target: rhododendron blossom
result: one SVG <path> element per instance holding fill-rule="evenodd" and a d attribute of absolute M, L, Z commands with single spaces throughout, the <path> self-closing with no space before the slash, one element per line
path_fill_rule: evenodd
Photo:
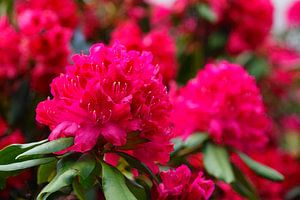
<path fill-rule="evenodd" d="M 64 151 L 70 151 L 85 152 L 90 150 L 98 144 L 98 148 L 102 148 L 104 144 L 109 143 L 117 147 L 125 146 L 128 142 L 127 138 L 141 139 L 146 141 L 126 151 L 127 152 L 143 161 L 150 166 L 152 164 L 157 161 L 163 163 L 168 161 L 172 145 L 168 142 L 171 136 L 170 121 L 169 117 L 171 106 L 167 93 L 166 88 L 157 74 L 158 70 L 156 66 L 152 65 L 152 55 L 148 52 L 127 51 L 126 48 L 118 43 L 114 43 L 111 47 L 107 47 L 102 44 L 96 44 L 91 47 L 89 55 L 76 55 L 73 57 L 74 65 L 67 68 L 66 73 L 54 79 L 51 85 L 51 92 L 54 98 L 43 101 L 39 104 L 36 110 L 37 114 L 36 118 L 38 122 L 49 126 L 52 131 L 49 137 L 50 141 L 63 137 L 74 137 L 74 145 Z"/>
<path fill-rule="evenodd" d="M 68 28 L 75 29 L 78 24 L 79 19 L 78 14 L 78 7 L 75 1 L 73 0 L 62 0 L 64 1 L 58 0 L 25 0 L 27 1 L 22 0 L 18 0 L 17 3 L 17 9 L 18 13 L 22 13 L 23 12 L 29 8 L 32 10 L 39 11 L 50 11 L 55 13 L 55 14 L 58 18 L 60 25 L 61 25 Z"/>
<path fill-rule="evenodd" d="M 175 126 L 175 134 L 185 138 L 195 131 L 203 131 L 208 132 L 215 142 L 235 147 L 244 150 L 249 150 L 261 147 L 266 143 L 267 139 L 266 133 L 270 125 L 269 120 L 265 113 L 265 110 L 260 92 L 255 82 L 255 79 L 248 74 L 241 66 L 223 61 L 217 64 L 207 64 L 204 69 L 199 71 L 197 77 L 189 81 L 186 86 L 180 89 L 174 98 L 174 106 L 173 119 Z"/>
<path fill-rule="evenodd" d="M 112 36 L 112 41 L 119 41 L 127 47 L 128 49 L 141 51 L 143 50 L 152 52 L 153 56 L 153 63 L 159 65 L 159 73 L 163 76 L 164 83 L 168 84 L 170 80 L 174 79 L 177 73 L 176 50 L 175 42 L 172 37 L 168 34 L 168 30 L 163 29 L 161 30 L 153 30 L 147 34 L 143 35 L 141 30 L 136 22 L 132 20 L 129 20 L 122 23 L 113 31 Z"/>
<path fill-rule="evenodd" d="M 21 39 L 20 50 L 22 54 L 22 61 L 30 65 L 35 64 L 31 74 L 32 76 L 32 85 L 35 90 L 46 93 L 48 90 L 48 86 L 52 78 L 62 72 L 68 61 L 68 56 L 70 53 L 70 49 L 69 45 L 72 35 L 70 30 L 61 26 L 58 21 L 58 19 L 54 12 L 47 10 L 48 11 L 32 10 L 26 10 L 20 14 L 18 18 L 18 22 L 21 33 Z M 33 66 L 28 66 L 29 68 Z"/>
<path fill-rule="evenodd" d="M 160 176 L 163 182 L 158 185 L 153 195 L 157 200 L 208 200 L 212 194 L 214 190 L 214 185 L 213 181 L 205 179 L 202 172 L 200 172 L 194 176 L 186 165 L 182 165 L 175 169 L 169 169 L 171 170 L 160 172 Z"/>
<path fill-rule="evenodd" d="M 253 0 L 250 5 L 247 1 L 240 0 L 235 0 L 227 2 L 227 7 L 223 6 L 224 8 L 219 8 L 218 11 L 219 18 L 223 21 L 219 22 L 231 27 L 227 47 L 229 53 L 234 54 L 242 53 L 242 52 L 250 50 L 254 50 L 263 43 L 270 31 L 272 26 L 273 18 L 273 6 L 270 0 Z M 220 7 L 218 1 L 213 1 L 210 3 L 218 5 L 212 5 L 213 8 Z M 223 16 L 220 15 L 222 9 L 223 9 Z"/>
<path fill-rule="evenodd" d="M 3 15 L 0 19 L 0 81 L 3 81 L 14 78 L 20 73 L 20 61 L 19 56 L 20 50 L 19 52 L 18 44 L 20 41 L 20 37 L 19 35 L 9 23 L 8 19 L 5 17 Z"/>

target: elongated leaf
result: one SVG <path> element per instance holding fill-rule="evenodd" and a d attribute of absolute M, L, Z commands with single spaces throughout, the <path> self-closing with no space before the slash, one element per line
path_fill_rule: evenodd
<path fill-rule="evenodd" d="M 222 180 L 228 183 L 232 183 L 235 179 L 227 150 L 223 147 L 210 143 L 207 143 L 204 148 L 204 166 L 208 173 L 216 177 L 217 178 Z"/>
<path fill-rule="evenodd" d="M 148 174 L 150 177 L 151 178 L 157 182 L 158 184 L 159 182 L 159 180 L 158 179 L 148 167 L 143 163 L 132 156 L 122 152 L 115 152 L 119 155 L 125 159 L 131 166 L 132 167 L 136 168 L 137 169 L 141 172 Z"/>
<path fill-rule="evenodd" d="M 188 139 L 184 142 L 184 146 L 187 148 L 194 148 L 201 147 L 199 146 L 208 139 L 208 135 L 204 133 L 195 133 L 193 134 L 187 138 Z"/>
<path fill-rule="evenodd" d="M 244 174 L 239 168 L 232 164 L 235 178 L 235 180 L 231 185 L 235 191 L 239 193 L 245 197 L 250 200 L 257 200 L 259 199 L 257 195 L 257 193 L 251 182 L 247 179 Z"/>
<path fill-rule="evenodd" d="M 15 160 L 16 156 L 17 156 L 22 153 L 30 149 L 47 141 L 48 140 L 44 140 L 42 141 L 36 142 L 24 144 L 13 144 L 6 147 L 0 151 L 0 164 L 7 164 L 15 162 L 17 162 L 17 160 Z"/>
<path fill-rule="evenodd" d="M 54 177 L 56 172 L 56 164 L 57 162 L 55 161 L 53 162 L 47 163 L 39 166 L 37 174 L 37 183 L 39 184 L 47 182 L 51 181 L 49 180 Z"/>
<path fill-rule="evenodd" d="M 84 188 L 83 187 L 79 182 L 79 180 L 75 178 L 73 181 L 72 185 L 74 192 L 76 196 L 79 200 L 84 200 L 86 199 L 85 194 Z"/>
<path fill-rule="evenodd" d="M 150 197 L 148 197 L 146 191 L 144 187 L 134 181 L 127 179 L 126 180 L 126 184 L 131 192 L 133 193 L 135 197 L 139 200 L 150 200 Z"/>
<path fill-rule="evenodd" d="M 121 172 L 115 168 L 103 162 L 101 162 L 102 168 L 102 184 L 103 190 L 106 200 L 137 200 L 136 198 L 131 192 L 126 185 L 125 178 Z"/>
<path fill-rule="evenodd" d="M 25 169 L 39 165 L 55 161 L 56 159 L 51 157 L 49 158 L 42 158 L 30 160 L 19 162 L 14 163 L 5 165 L 0 165 L 0 171 L 13 171 Z"/>
<path fill-rule="evenodd" d="M 17 156 L 17 159 L 27 156 L 44 154 L 48 154 L 57 152 L 62 150 L 65 149 L 73 144 L 73 138 L 59 138 L 61 139 L 54 140 L 43 144 L 33 148 Z"/>
<path fill-rule="evenodd" d="M 286 193 L 288 194 L 286 194 L 284 199 L 287 200 L 295 200 L 300 199 L 300 186 L 296 186 L 298 187 L 293 188 Z"/>
<path fill-rule="evenodd" d="M 214 12 L 208 5 L 205 4 L 201 4 L 197 6 L 197 8 L 199 15 L 208 21 L 213 23 L 216 22 L 217 18 L 216 14 Z"/>
<path fill-rule="evenodd" d="M 274 181 L 282 181 L 284 180 L 284 176 L 280 173 L 273 169 L 258 162 L 254 160 L 245 154 L 241 152 L 238 152 L 238 154 L 240 157 L 248 167 L 254 171 L 258 175 L 271 180 Z"/>
<path fill-rule="evenodd" d="M 128 135 L 126 139 L 127 143 L 123 146 L 119 147 L 116 147 L 116 149 L 121 150 L 128 150 L 136 148 L 139 144 L 143 144 L 144 143 L 149 142 L 149 139 L 143 138 L 140 137 L 140 133 L 138 132 L 134 132 L 129 134 Z"/>
<path fill-rule="evenodd" d="M 37 198 L 37 200 L 46 200 L 48 196 L 64 187 L 69 185 L 73 183 L 72 182 L 73 178 L 77 175 L 78 171 L 74 169 L 70 169 L 61 174 L 57 174 L 53 180 L 46 186 L 43 189 L 39 194 Z"/>
<path fill-rule="evenodd" d="M 56 175 L 46 187 L 42 190 L 38 196 L 38 199 L 45 199 L 50 195 L 55 192 L 59 191 L 61 188 L 72 185 L 73 184 L 73 180 L 76 176 L 81 179 L 86 179 L 92 172 L 95 167 L 95 158 L 89 154 L 85 154 L 80 157 L 75 157 L 78 159 L 74 159 L 74 157 L 68 158 L 66 157 L 60 160 L 57 164 L 57 173 Z"/>

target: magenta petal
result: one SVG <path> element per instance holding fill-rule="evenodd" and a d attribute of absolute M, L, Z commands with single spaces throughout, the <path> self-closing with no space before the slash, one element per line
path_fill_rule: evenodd
<path fill-rule="evenodd" d="M 108 123 L 101 129 L 101 133 L 102 135 L 107 141 L 116 146 L 121 146 L 126 144 L 126 131 L 122 128 L 120 127 L 116 124 L 111 123 Z"/>

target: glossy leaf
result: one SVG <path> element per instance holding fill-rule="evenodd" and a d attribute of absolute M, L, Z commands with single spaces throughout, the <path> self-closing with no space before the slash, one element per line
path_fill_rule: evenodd
<path fill-rule="evenodd" d="M 42 140 L 42 141 L 30 143 L 24 144 L 13 144 L 6 147 L 0 151 L 0 164 L 7 164 L 19 161 L 15 160 L 16 156 L 17 156 L 22 153 L 38 145 L 45 143 L 48 140 Z"/>
<path fill-rule="evenodd" d="M 128 188 L 125 181 L 125 178 L 121 172 L 112 166 L 109 165 L 103 162 L 101 162 L 102 168 L 102 184 L 103 190 L 106 200 L 137 200 L 137 199 Z"/>
<path fill-rule="evenodd" d="M 73 138 L 59 138 L 61 139 L 54 140 L 43 144 L 35 147 L 17 156 L 17 159 L 27 156 L 37 155 L 54 153 L 62 150 L 65 149 L 73 144 Z"/>
<path fill-rule="evenodd" d="M 39 166 L 37 173 L 37 182 L 38 184 L 45 183 L 50 181 L 51 177 L 53 178 L 55 176 L 56 170 L 56 166 L 57 162 L 55 160 L 54 162 L 50 162 Z"/>
<path fill-rule="evenodd" d="M 141 185 L 132 180 L 126 179 L 126 184 L 131 192 L 133 193 L 138 200 L 150 200 L 150 197 L 148 197 L 146 192 L 145 188 Z"/>
<path fill-rule="evenodd" d="M 39 194 L 37 198 L 37 200 L 46 200 L 48 196 L 64 187 L 69 185 L 72 184 L 73 178 L 77 175 L 78 171 L 74 169 L 70 169 L 62 173 L 57 174 L 51 182 L 43 188 L 43 189 Z"/>
<path fill-rule="evenodd" d="M 41 158 L 30 160 L 23 161 L 9 164 L 4 165 L 0 165 L 0 171 L 12 171 L 21 170 L 36 166 L 47 163 L 55 161 L 56 159 L 52 157 L 48 158 Z"/>
<path fill-rule="evenodd" d="M 238 152 L 238 154 L 240 157 L 249 168 L 253 170 L 256 174 L 262 177 L 269 179 L 273 181 L 282 181 L 284 180 L 284 176 L 280 173 L 273 169 L 258 162 L 254 160 L 245 154 L 241 152 Z"/>
<path fill-rule="evenodd" d="M 212 143 L 207 143 L 204 148 L 204 165 L 207 172 L 213 176 L 224 181 L 228 183 L 232 183 L 235 180 L 232 168 L 227 150 L 224 147 L 218 146 Z"/>
<path fill-rule="evenodd" d="M 234 165 L 233 166 L 232 164 L 235 178 L 235 180 L 231 185 L 235 191 L 239 193 L 245 197 L 250 200 L 258 200 L 257 192 L 256 191 L 252 184 L 240 169 Z"/>
<path fill-rule="evenodd" d="M 158 184 L 159 180 L 157 178 L 149 168 L 142 162 L 132 156 L 122 152 L 115 152 L 119 155 L 125 159 L 129 164 L 130 166 L 135 168 L 141 172 L 148 174 L 150 177 L 151 178 L 157 182 Z"/>
<path fill-rule="evenodd" d="M 200 147 L 200 145 L 201 145 L 209 138 L 207 134 L 203 133 L 194 133 L 185 140 L 184 145 L 187 148 L 192 148 L 192 149 Z"/>
<path fill-rule="evenodd" d="M 76 197 L 80 200 L 84 200 L 86 199 L 85 194 L 84 188 L 83 187 L 80 183 L 78 179 L 75 178 L 73 181 L 72 185 L 74 193 L 75 193 Z"/>
<path fill-rule="evenodd" d="M 217 21 L 217 17 L 213 10 L 207 5 L 205 4 L 201 4 L 197 6 L 197 8 L 199 15 L 205 19 L 210 22 L 212 22 L 212 23 Z"/>

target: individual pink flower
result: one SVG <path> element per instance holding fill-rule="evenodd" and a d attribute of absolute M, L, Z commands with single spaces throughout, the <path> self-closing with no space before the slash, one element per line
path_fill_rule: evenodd
<path fill-rule="evenodd" d="M 227 17 L 222 17 L 222 24 L 227 24 L 228 27 L 231 27 L 227 46 L 228 52 L 232 54 L 238 54 L 250 50 L 254 50 L 262 44 L 268 35 L 271 29 L 273 20 L 273 6 L 271 0 L 256 0 L 252 1 L 250 6 L 247 2 L 240 0 L 229 1 L 229 4 L 223 15 Z"/>
<path fill-rule="evenodd" d="M 20 37 L 16 30 L 10 24 L 7 18 L 8 17 L 2 16 L 0 19 L 0 81 L 6 81 L 10 79 L 16 78 L 16 77 L 20 72 L 20 58 L 19 60 L 20 52 L 19 47 L 18 45 L 20 41 Z"/>
<path fill-rule="evenodd" d="M 28 9 L 43 12 L 51 11 L 52 12 L 58 17 L 58 20 L 61 26 L 68 28 L 75 29 L 79 22 L 79 12 L 78 7 L 75 1 L 73 0 L 63 0 L 65 1 L 57 0 L 25 0 L 27 1 L 22 0 L 18 0 L 16 5 L 18 13 L 21 13 Z"/>
<path fill-rule="evenodd" d="M 20 47 L 22 62 L 27 64 L 28 68 L 34 68 L 31 71 L 32 82 L 31 84 L 34 89 L 45 94 L 48 90 L 48 87 L 51 80 L 55 76 L 64 71 L 64 67 L 67 65 L 70 52 L 71 31 L 68 29 L 61 26 L 58 22 L 57 16 L 51 11 L 27 10 L 19 14 L 18 18 L 18 22 L 21 34 L 21 42 Z"/>
<path fill-rule="evenodd" d="M 199 172 L 197 175 L 193 176 L 189 168 L 185 165 L 182 165 L 177 168 L 166 171 L 161 172 L 160 175 L 162 182 L 157 186 L 156 190 L 154 190 L 152 199 L 163 200 L 208 200 L 212 194 L 214 190 L 214 184 L 211 180 L 207 180 L 203 177 L 203 173 Z"/>
<path fill-rule="evenodd" d="M 287 22 L 289 26 L 294 27 L 300 27 L 300 1 L 298 0 L 296 1 L 294 1 L 290 6 L 287 12 Z"/>
<path fill-rule="evenodd" d="M 133 20 L 129 20 L 122 23 L 113 31 L 112 36 L 112 41 L 119 41 L 129 49 L 134 50 L 142 51 L 143 50 L 152 52 L 153 56 L 153 63 L 159 65 L 159 71 L 163 78 L 164 83 L 168 84 L 171 80 L 175 78 L 177 74 L 176 49 L 175 41 L 173 39 L 168 33 L 168 31 L 164 29 L 156 30 L 156 29 L 151 31 L 147 34 L 143 35 L 141 30 L 137 23 Z"/>
<path fill-rule="evenodd" d="M 111 48 L 101 44 L 96 44 L 91 47 L 89 55 L 75 55 L 73 58 L 74 65 L 67 68 L 66 73 L 54 79 L 51 85 L 51 92 L 54 99 L 49 99 L 39 103 L 36 110 L 37 114 L 37 121 L 50 127 L 52 131 L 48 139 L 53 140 L 63 137 L 74 137 L 74 145 L 69 148 L 65 151 L 87 152 L 96 146 L 101 149 L 105 144 L 109 143 L 116 147 L 122 149 L 129 141 L 127 139 L 132 134 L 139 134 L 134 138 L 146 141 L 138 144 L 126 151 L 128 153 L 143 161 L 154 170 L 158 170 L 154 162 L 166 163 L 169 158 L 169 154 L 172 150 L 172 146 L 169 141 L 171 136 L 170 117 L 171 106 L 166 89 L 158 75 L 158 70 L 156 66 L 152 65 L 152 55 L 148 52 L 127 51 L 126 48 L 118 43 L 114 43 Z"/>
<path fill-rule="evenodd" d="M 173 96 L 174 104 L 173 120 L 175 127 L 175 135 L 185 138 L 196 131 L 201 131 L 208 132 L 214 141 L 220 144 L 232 146 L 239 149 L 246 150 L 250 150 L 262 147 L 266 144 L 267 140 L 266 132 L 269 130 L 270 122 L 266 114 L 261 95 L 254 78 L 249 75 L 241 66 L 223 61 L 216 64 L 207 64 L 204 69 L 199 71 L 197 77 L 191 80 Z"/>

